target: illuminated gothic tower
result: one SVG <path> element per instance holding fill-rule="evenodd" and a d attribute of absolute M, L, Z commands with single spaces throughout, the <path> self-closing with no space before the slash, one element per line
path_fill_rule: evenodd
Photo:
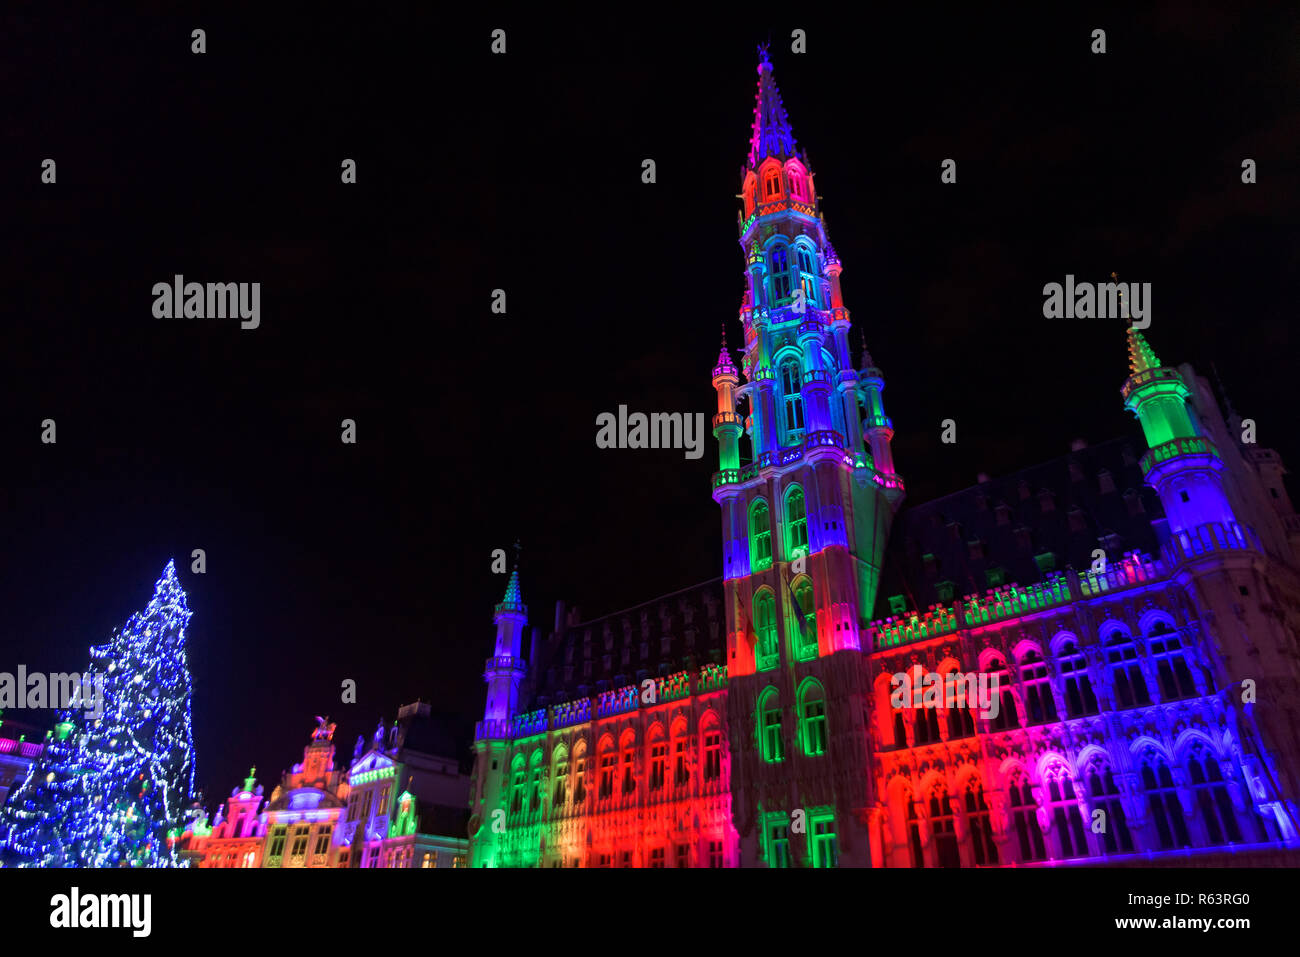
<path fill-rule="evenodd" d="M 883 411 L 883 375 L 864 351 L 862 371 L 854 371 L 850 347 L 850 318 L 840 291 L 841 265 L 828 239 L 806 154 L 799 156 L 765 49 L 760 48 L 759 77 L 747 169 L 743 173 L 740 243 L 745 256 L 747 287 L 739 314 L 744 328 L 743 384 L 724 344 L 712 379 L 719 400 L 713 428 L 720 448 L 720 470 L 714 478 L 714 498 L 722 508 L 724 577 L 727 606 L 730 729 L 735 757 L 731 782 L 743 864 L 752 864 L 795 810 L 805 810 L 809 839 L 791 838 L 791 854 L 812 864 L 828 854 L 844 855 L 846 864 L 868 861 L 861 813 L 870 804 L 867 743 L 863 714 L 868 699 L 862 654 L 864 627 L 872 615 L 889 528 L 904 491 L 891 456 L 892 423 Z M 740 462 L 742 435 L 748 435 L 753 461 Z M 826 741 L 826 720 L 838 729 L 834 741 Z M 748 413 L 742 422 L 735 405 L 744 399 Z"/>
<path fill-rule="evenodd" d="M 1232 438 L 1209 399 L 1198 414 L 1197 395 L 1209 390 L 1197 384 L 1190 367 L 1163 367 L 1140 330 L 1129 328 L 1130 375 L 1121 389 L 1126 407 L 1139 418 L 1150 450 L 1140 459 L 1144 478 L 1158 493 L 1168 521 L 1170 539 L 1164 553 L 1176 579 L 1197 605 L 1197 616 L 1210 636 L 1216 653 L 1209 658 L 1217 687 L 1232 689 L 1228 719 L 1241 746 L 1242 761 L 1258 801 L 1267 793 L 1281 798 L 1272 808 L 1284 837 L 1297 839 L 1297 806 L 1300 802 L 1300 735 L 1296 705 L 1300 692 L 1295 635 L 1300 631 L 1300 585 L 1287 539 L 1265 526 L 1253 527 L 1249 498 L 1233 483 L 1223 455 L 1236 455 Z M 1276 522 L 1278 517 L 1255 512 L 1254 521 Z"/>
<path fill-rule="evenodd" d="M 523 633 L 528 621 L 527 610 L 521 597 L 517 565 L 512 571 L 503 600 L 495 609 L 494 619 L 497 629 L 494 656 L 486 661 L 484 678 L 488 686 L 484 717 L 476 729 L 474 746 L 476 762 L 473 776 L 474 790 L 471 796 L 470 838 L 473 858 L 470 863 L 472 867 L 495 866 L 502 830 L 499 818 L 504 814 L 505 802 L 502 769 L 509 746 L 509 720 L 517 711 L 519 688 L 526 669 L 522 656 Z"/>

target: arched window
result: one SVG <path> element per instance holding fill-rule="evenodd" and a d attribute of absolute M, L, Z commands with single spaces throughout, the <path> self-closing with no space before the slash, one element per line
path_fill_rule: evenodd
<path fill-rule="evenodd" d="M 757 658 L 757 666 L 759 670 L 769 670 L 776 667 L 779 660 L 777 636 L 775 602 L 771 591 L 765 589 L 755 598 L 754 609 L 754 622 L 756 634 Z"/>
<path fill-rule="evenodd" d="M 1114 780 L 1113 773 L 1108 765 L 1101 764 L 1090 767 L 1087 779 L 1091 806 L 1094 813 L 1099 809 L 1105 813 L 1100 822 L 1102 842 L 1106 853 L 1132 852 L 1134 847 L 1119 792 Z"/>
<path fill-rule="evenodd" d="M 802 441 L 804 425 L 804 419 L 800 386 L 801 379 L 798 362 L 792 359 L 784 362 L 780 365 L 785 431 L 785 445 L 790 446 L 796 445 Z"/>
<path fill-rule="evenodd" d="M 784 761 L 784 742 L 781 725 L 781 708 L 777 691 L 773 688 L 768 688 L 759 698 L 756 718 L 759 734 L 759 744 L 763 760 L 768 763 L 779 763 Z"/>
<path fill-rule="evenodd" d="M 527 774 L 524 757 L 520 753 L 512 760 L 512 780 L 511 813 L 518 813 L 522 810 L 527 780 Z"/>
<path fill-rule="evenodd" d="M 997 849 L 993 839 L 989 811 L 978 775 L 972 774 L 967 780 L 964 798 L 967 828 L 970 833 L 975 866 L 993 865 L 998 862 Z"/>
<path fill-rule="evenodd" d="M 769 202 L 781 196 L 781 171 L 778 165 L 774 164 L 765 170 L 763 175 L 764 185 L 764 202 Z"/>
<path fill-rule="evenodd" d="M 1164 621 L 1159 621 L 1148 636 L 1148 652 L 1155 665 L 1162 697 L 1166 701 L 1198 695 L 1197 689 L 1187 662 L 1187 651 L 1183 647 L 1178 634 Z"/>
<path fill-rule="evenodd" d="M 908 840 L 914 867 L 919 868 L 926 867 L 920 827 L 920 822 L 911 791 L 905 793 L 904 799 L 907 809 Z"/>
<path fill-rule="evenodd" d="M 754 571 L 761 571 L 771 567 L 772 561 L 771 523 L 768 505 L 763 499 L 757 499 L 750 509 L 749 533 L 751 546 L 751 564 Z"/>
<path fill-rule="evenodd" d="M 791 289 L 790 266 L 788 248 L 784 243 L 776 243 L 771 248 L 769 254 L 769 273 L 771 281 L 771 287 L 774 301 L 788 300 L 791 296 Z"/>
<path fill-rule="evenodd" d="M 799 701 L 800 735 L 805 755 L 818 756 L 826 753 L 828 740 L 826 720 L 825 695 L 821 684 L 814 680 L 808 680 L 801 688 Z"/>
<path fill-rule="evenodd" d="M 530 762 L 531 769 L 531 792 L 528 810 L 536 813 L 542 809 L 543 756 L 542 749 L 538 749 L 533 752 Z"/>
<path fill-rule="evenodd" d="M 706 719 L 702 724 L 703 747 L 704 751 L 703 774 L 704 782 L 721 780 L 722 760 L 722 735 L 721 730 L 715 719 Z"/>
<path fill-rule="evenodd" d="M 793 485 L 787 491 L 785 501 L 788 558 L 792 560 L 808 553 L 808 543 L 807 526 L 804 493 L 799 485 Z"/>
<path fill-rule="evenodd" d="M 972 674 L 964 676 L 956 666 L 943 673 L 943 683 L 949 741 L 975 735 L 975 724 L 972 711 L 980 706 L 977 676 Z M 952 692 L 952 700 L 948 701 L 948 690 L 951 686 Z"/>
<path fill-rule="evenodd" d="M 801 243 L 796 246 L 796 263 L 798 271 L 798 280 L 799 286 L 803 291 L 805 302 L 810 305 L 816 306 L 820 300 L 819 292 L 820 286 L 816 264 L 818 260 L 814 251 Z"/>
<path fill-rule="evenodd" d="M 921 705 L 914 715 L 914 744 L 919 745 L 937 743 L 941 741 L 941 737 L 938 719 L 938 702 L 932 700 L 927 701 L 923 692 L 921 699 Z M 921 685 L 921 676 L 919 671 L 913 677 L 913 689 Z"/>
<path fill-rule="evenodd" d="M 662 791 L 666 782 L 666 771 L 668 756 L 668 744 L 664 737 L 662 728 L 656 725 L 650 734 L 649 789 L 651 793 Z"/>
<path fill-rule="evenodd" d="M 804 201 L 808 200 L 806 181 L 802 170 L 796 164 L 791 164 L 787 169 L 787 177 L 789 184 L 791 197 L 797 200 Z"/>
<path fill-rule="evenodd" d="M 629 731 L 624 734 L 621 742 L 622 774 L 621 772 L 622 782 L 621 791 L 623 795 L 629 795 L 636 792 L 636 782 L 634 773 L 635 757 L 635 735 Z"/>
<path fill-rule="evenodd" d="M 672 745 L 674 768 L 674 788 L 681 788 L 690 784 L 690 765 L 688 759 L 688 742 L 684 720 L 678 720 L 671 728 Z"/>
<path fill-rule="evenodd" d="M 564 806 L 567 800 L 568 768 L 569 761 L 567 750 L 562 746 L 557 748 L 554 760 L 554 770 L 555 784 L 553 796 L 553 808 L 559 808 Z"/>
<path fill-rule="evenodd" d="M 1076 641 L 1070 639 L 1061 644 L 1057 659 L 1057 664 L 1065 693 L 1067 714 L 1071 718 L 1075 718 L 1097 714 L 1099 709 L 1088 673 L 1087 659 L 1079 650 Z"/>
<path fill-rule="evenodd" d="M 1188 762 L 1188 769 L 1195 802 L 1210 844 L 1217 845 L 1227 842 L 1241 843 L 1242 836 L 1226 784 L 1222 778 L 1219 763 L 1211 751 L 1202 744 L 1197 744 Z"/>
<path fill-rule="evenodd" d="M 1036 650 L 1030 650 L 1021 658 L 1020 669 L 1021 682 L 1024 692 L 1028 724 L 1033 725 L 1055 722 L 1057 718 L 1056 706 L 1048 678 L 1047 665 Z"/>
<path fill-rule="evenodd" d="M 614 792 L 614 778 L 617 761 L 613 741 L 607 737 L 602 742 L 599 756 L 599 772 L 598 799 L 605 799 L 611 797 Z"/>
<path fill-rule="evenodd" d="M 1155 825 L 1161 849 L 1168 850 L 1190 846 L 1190 841 L 1184 817 L 1171 772 L 1166 762 L 1157 754 L 1149 752 L 1142 768 L 1141 777 L 1147 797 L 1149 814 Z"/>
<path fill-rule="evenodd" d="M 1117 708 L 1124 709 L 1151 704 L 1148 689 L 1137 659 L 1136 645 L 1129 634 L 1123 629 L 1114 629 L 1105 643 L 1105 652 L 1114 687 Z"/>
<path fill-rule="evenodd" d="M 586 751 L 585 742 L 580 741 L 575 749 L 574 756 L 574 804 L 580 806 L 584 804 L 587 794 L 585 789 Z"/>
<path fill-rule="evenodd" d="M 1049 804 L 1049 815 L 1053 823 L 1053 829 L 1060 844 L 1061 860 L 1089 856 L 1089 850 L 1076 794 L 1068 768 L 1063 765 L 1055 765 L 1045 773 Z"/>
<path fill-rule="evenodd" d="M 812 582 L 807 576 L 801 576 L 792 586 L 791 591 L 793 626 L 796 648 L 796 658 L 802 661 L 816 657 L 818 645 L 816 610 Z"/>
<path fill-rule="evenodd" d="M 998 688 L 999 704 L 997 715 L 992 718 L 992 730 L 996 731 L 1022 728 L 1009 675 L 1005 661 L 1000 656 L 990 660 L 986 669 L 992 674 L 993 687 Z"/>
<path fill-rule="evenodd" d="M 1009 787 L 1010 810 L 1014 828 L 1018 837 L 1021 863 L 1045 860 L 1047 856 L 1042 832 L 1037 820 L 1038 805 L 1034 797 L 1028 777 L 1022 772 L 1016 772 Z"/>
<path fill-rule="evenodd" d="M 932 789 L 929 802 L 931 829 L 939 866 L 946 868 L 959 868 L 961 864 L 955 829 L 954 816 L 946 786 L 941 782 L 937 782 Z"/>

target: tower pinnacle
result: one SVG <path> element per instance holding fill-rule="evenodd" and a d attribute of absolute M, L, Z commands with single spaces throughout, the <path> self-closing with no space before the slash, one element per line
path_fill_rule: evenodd
<path fill-rule="evenodd" d="M 749 167 L 755 170 L 764 159 L 773 156 L 785 160 L 795 156 L 795 139 L 774 78 L 773 68 L 769 58 L 767 44 L 758 46 L 759 61 L 758 68 L 759 78 L 754 110 L 749 155 Z"/>

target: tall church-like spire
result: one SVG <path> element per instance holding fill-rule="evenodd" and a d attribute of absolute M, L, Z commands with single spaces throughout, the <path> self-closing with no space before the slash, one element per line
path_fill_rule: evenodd
<path fill-rule="evenodd" d="M 790 123 L 774 78 L 773 68 L 768 56 L 768 49 L 766 44 L 759 46 L 758 83 L 751 134 L 749 158 L 749 167 L 754 170 L 766 158 L 774 156 L 782 160 L 795 156 L 795 142 Z"/>

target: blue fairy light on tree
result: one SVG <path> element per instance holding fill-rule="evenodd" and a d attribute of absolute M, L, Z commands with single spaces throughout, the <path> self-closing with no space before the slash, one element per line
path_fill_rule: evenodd
<path fill-rule="evenodd" d="M 0 811 L 0 860 L 9 867 L 159 867 L 184 866 L 166 840 L 168 832 L 182 823 L 194 793 L 195 764 L 191 720 L 192 685 L 186 658 L 186 628 L 191 614 L 173 562 L 168 562 L 146 609 L 133 615 L 105 644 L 91 648 L 91 661 L 82 687 L 93 687 L 97 702 L 81 700 L 74 709 L 60 711 L 55 732 L 49 733 L 42 753 Z"/>

